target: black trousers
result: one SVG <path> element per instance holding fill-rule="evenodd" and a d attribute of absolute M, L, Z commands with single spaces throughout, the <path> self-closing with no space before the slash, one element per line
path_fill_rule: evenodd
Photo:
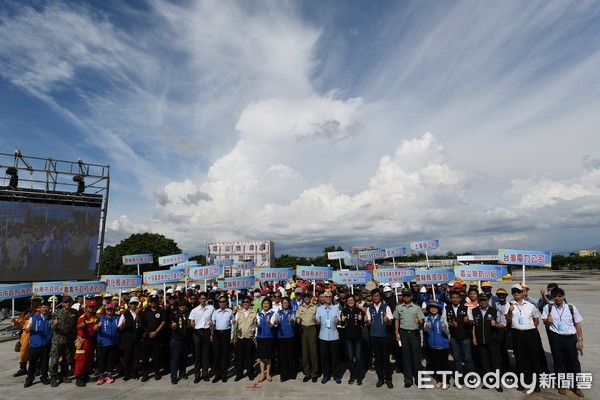
<path fill-rule="evenodd" d="M 339 340 L 334 340 L 328 341 L 319 339 L 319 343 L 321 362 L 321 368 L 323 376 L 329 378 L 333 376 L 335 378 L 341 378 L 339 351 Z"/>
<path fill-rule="evenodd" d="M 124 377 L 129 378 L 133 376 L 137 376 L 139 372 L 139 364 L 141 352 L 141 342 L 134 340 L 126 340 L 123 342 L 124 346 L 124 366 L 123 371 Z"/>
<path fill-rule="evenodd" d="M 498 343 L 490 344 L 480 344 L 478 343 L 476 347 L 478 349 L 479 361 L 483 373 L 493 372 L 501 368 L 501 361 L 500 348 Z"/>
<path fill-rule="evenodd" d="M 214 365 L 215 377 L 226 378 L 228 370 L 231 353 L 231 346 L 230 342 L 231 338 L 231 329 L 224 330 L 215 330 L 213 339 L 214 357 L 215 364 Z"/>
<path fill-rule="evenodd" d="M 418 376 L 418 372 L 421 368 L 421 339 L 419 330 L 410 331 L 401 329 L 399 330 L 400 338 L 402 343 L 403 365 L 404 380 L 405 384 L 414 384 Z"/>
<path fill-rule="evenodd" d="M 389 343 L 390 345 L 389 337 L 375 337 L 371 336 L 371 346 L 373 350 L 374 356 L 375 370 L 377 375 L 378 381 L 392 381 L 392 376 L 391 365 L 389 359 L 390 352 Z"/>
<path fill-rule="evenodd" d="M 48 379 L 49 359 L 51 344 L 49 343 L 48 345 L 40 347 L 30 347 L 28 351 L 28 360 L 29 364 L 27 372 L 27 376 L 26 380 L 29 382 L 33 382 L 35 379 L 35 373 L 39 363 L 40 366 L 41 374 L 40 378 L 43 380 Z"/>
<path fill-rule="evenodd" d="M 100 374 L 111 374 L 117 364 L 119 357 L 119 345 L 114 345 L 110 346 L 97 346 L 97 367 Z"/>
<path fill-rule="evenodd" d="M 183 376 L 185 375 L 186 369 L 187 343 L 182 340 L 171 339 L 170 344 L 170 372 L 172 380 L 177 380 L 178 375 Z"/>
<path fill-rule="evenodd" d="M 438 382 L 442 382 L 442 376 L 435 372 L 442 371 L 449 371 L 449 364 L 448 359 L 449 353 L 449 349 L 437 349 L 430 347 L 428 347 L 429 360 L 427 365 L 428 369 L 434 371 L 433 378 Z"/>
<path fill-rule="evenodd" d="M 194 366 L 195 374 L 196 376 L 207 375 L 208 373 L 209 358 L 210 338 L 210 328 L 204 329 L 196 329 L 193 334 L 194 353 L 195 359 Z"/>
<path fill-rule="evenodd" d="M 280 377 L 281 381 L 292 379 L 296 379 L 297 373 L 297 364 L 295 344 L 295 338 L 278 338 L 279 356 L 279 367 Z"/>
<path fill-rule="evenodd" d="M 537 329 L 524 330 L 512 329 L 513 341 L 513 348 L 515 357 L 517 374 L 523 373 L 528 384 L 530 384 L 533 380 L 533 374 L 539 374 L 539 334 Z"/>
<path fill-rule="evenodd" d="M 576 346 L 577 342 L 577 334 L 569 335 L 562 335 L 549 331 L 549 340 L 554 366 L 555 373 L 572 373 L 576 374 L 581 373 L 581 366 L 578 357 Z M 575 381 L 575 388 L 577 384 Z"/>
<path fill-rule="evenodd" d="M 254 339 L 248 338 L 238 338 L 235 345 L 235 364 L 236 376 L 241 377 L 244 373 L 245 369 L 250 377 L 255 376 L 254 368 L 254 364 L 255 356 L 254 358 L 255 348 Z"/>
<path fill-rule="evenodd" d="M 142 346 L 142 371 L 144 374 L 148 374 L 150 370 L 150 358 L 152 358 L 152 369 L 157 377 L 160 373 L 162 362 L 162 337 L 159 335 L 155 336 L 157 337 L 151 338 L 147 336 L 143 339 Z"/>

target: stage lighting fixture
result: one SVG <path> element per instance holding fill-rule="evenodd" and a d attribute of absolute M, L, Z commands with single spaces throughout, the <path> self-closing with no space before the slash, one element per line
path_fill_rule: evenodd
<path fill-rule="evenodd" d="M 8 167 L 5 174 L 11 176 L 9 183 L 9 187 L 15 189 L 18 187 L 18 181 L 19 181 L 17 168 L 13 167 Z"/>
<path fill-rule="evenodd" d="M 84 177 L 81 175 L 76 175 L 72 178 L 74 182 L 77 182 L 77 189 L 76 194 L 81 194 L 84 192 L 85 188 L 85 184 Z"/>

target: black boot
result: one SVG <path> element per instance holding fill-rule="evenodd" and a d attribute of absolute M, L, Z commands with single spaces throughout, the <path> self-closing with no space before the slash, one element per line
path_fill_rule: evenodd
<path fill-rule="evenodd" d="M 20 366 L 18 371 L 14 374 L 13 373 L 13 377 L 16 377 L 23 376 L 27 374 L 26 365 L 27 367 L 27 362 L 20 362 L 19 364 Z"/>

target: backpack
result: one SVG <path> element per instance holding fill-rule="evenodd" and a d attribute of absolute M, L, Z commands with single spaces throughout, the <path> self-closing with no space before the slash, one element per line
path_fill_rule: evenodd
<path fill-rule="evenodd" d="M 572 304 L 568 304 L 568 307 L 574 324 L 575 321 L 574 320 L 573 306 Z M 552 309 L 552 308 L 554 304 L 549 304 L 548 307 L 548 314 L 550 317 Z"/>

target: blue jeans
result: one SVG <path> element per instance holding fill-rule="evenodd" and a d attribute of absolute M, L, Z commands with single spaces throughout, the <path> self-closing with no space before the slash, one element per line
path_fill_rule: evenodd
<path fill-rule="evenodd" d="M 346 348 L 346 352 L 348 363 L 348 367 L 351 377 L 358 379 L 363 377 L 362 366 L 362 338 L 345 338 Z"/>
<path fill-rule="evenodd" d="M 450 346 L 454 361 L 455 371 L 466 374 L 474 371 L 474 366 L 472 354 L 471 339 L 458 340 L 450 337 Z M 465 367 L 463 372 L 463 362 Z"/>

